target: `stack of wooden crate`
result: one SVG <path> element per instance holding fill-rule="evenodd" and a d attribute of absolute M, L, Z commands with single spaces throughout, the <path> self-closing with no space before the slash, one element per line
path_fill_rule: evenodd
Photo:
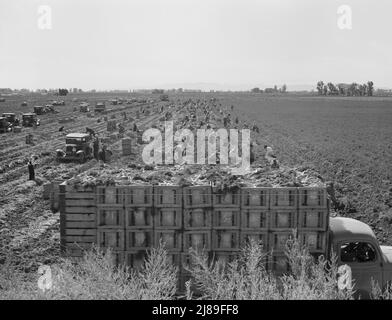
<path fill-rule="evenodd" d="M 130 186 L 122 188 L 124 192 L 125 226 L 125 262 L 127 266 L 137 269 L 141 267 L 143 263 L 148 249 L 154 246 L 153 239 L 154 228 L 153 225 L 153 186 Z"/>
<path fill-rule="evenodd" d="M 190 248 L 191 248 L 197 251 L 204 251 L 205 254 L 210 255 L 212 247 L 211 230 L 212 232 L 212 194 L 210 186 L 193 186 L 189 187 L 185 187 L 183 191 L 184 207 L 183 221 L 184 221 L 183 235 L 184 239 L 184 248 L 181 259 L 182 260 L 180 284 L 183 284 L 191 277 L 186 267 L 190 265 Z"/>
<path fill-rule="evenodd" d="M 139 185 L 131 186 L 102 186 L 84 189 L 75 189 L 63 183 L 60 187 L 60 209 L 62 249 L 72 256 L 80 256 L 83 249 L 88 249 L 95 242 L 102 248 L 111 247 L 114 252 L 115 263 L 123 263 L 135 269 L 140 267 L 149 249 L 163 242 L 169 254 L 170 261 L 179 267 L 182 286 L 190 276 L 185 267 L 190 261 L 189 249 L 204 250 L 211 260 L 225 262 L 232 261 L 238 254 L 240 249 L 251 239 L 261 242 L 265 251 L 271 253 L 265 267 L 279 274 L 288 270 L 287 260 L 284 253 L 286 241 L 293 236 L 293 229 L 296 229 L 300 243 L 308 245 L 310 253 L 317 255 L 326 252 L 329 213 L 326 188 L 298 188 L 292 187 L 270 188 L 243 188 L 231 191 L 223 192 L 209 186 L 192 186 L 188 187 Z"/>
<path fill-rule="evenodd" d="M 131 155 L 132 151 L 132 139 L 130 138 L 123 138 L 122 141 L 122 152 L 123 156 L 126 156 Z"/>
<path fill-rule="evenodd" d="M 154 244 L 156 247 L 162 242 L 168 252 L 168 256 L 171 262 L 180 267 L 180 262 L 183 245 L 183 237 L 182 228 L 183 224 L 182 213 L 183 206 L 182 199 L 182 188 L 179 186 L 154 186 Z"/>

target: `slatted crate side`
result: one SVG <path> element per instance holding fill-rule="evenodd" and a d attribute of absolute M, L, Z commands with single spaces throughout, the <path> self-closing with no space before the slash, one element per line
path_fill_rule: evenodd
<path fill-rule="evenodd" d="M 199 208 L 212 207 L 212 190 L 211 186 L 193 186 L 189 187 L 185 187 L 183 190 L 184 200 L 184 207 L 187 208 Z"/>
<path fill-rule="evenodd" d="M 328 229 L 329 213 L 329 209 L 299 209 L 299 217 L 298 230 L 312 230 L 325 231 Z"/>
<path fill-rule="evenodd" d="M 184 209 L 184 226 L 185 230 L 198 229 L 211 229 L 212 225 L 212 209 L 206 208 L 195 208 L 193 209 Z"/>
<path fill-rule="evenodd" d="M 184 241 L 184 251 L 188 252 L 191 247 L 195 250 L 207 250 L 207 251 L 211 249 L 212 242 L 211 241 L 211 231 L 203 230 L 195 230 L 191 231 L 186 231 L 183 233 Z"/>
<path fill-rule="evenodd" d="M 247 229 L 251 230 L 254 229 L 261 230 L 268 230 L 269 226 L 269 221 L 270 215 L 268 210 L 262 208 L 260 209 L 241 209 L 240 216 L 241 214 L 241 229 L 247 230 Z"/>
<path fill-rule="evenodd" d="M 183 197 L 182 191 L 182 187 L 178 186 L 154 186 L 153 192 L 154 194 L 154 206 L 157 207 L 182 207 Z"/>
<path fill-rule="evenodd" d="M 239 208 L 236 208 L 230 207 L 228 208 L 214 208 L 212 215 L 213 215 L 213 228 L 216 229 L 239 229 L 240 227 L 240 212 Z"/>
<path fill-rule="evenodd" d="M 155 230 L 154 233 L 154 244 L 157 248 L 159 245 L 161 241 L 164 245 L 166 250 L 173 251 L 181 251 L 182 249 L 182 238 L 183 234 L 178 230 L 174 230 L 163 229 L 159 230 Z"/>
<path fill-rule="evenodd" d="M 152 208 L 144 207 L 126 207 L 125 210 L 125 228 L 128 229 L 140 229 L 144 228 L 148 229 L 152 229 L 154 224 L 153 219 L 153 210 Z"/>
<path fill-rule="evenodd" d="M 124 254 L 125 260 L 124 258 L 125 265 L 135 270 L 141 270 L 143 266 L 147 257 L 147 252 L 144 250 L 126 250 Z"/>
<path fill-rule="evenodd" d="M 240 235 L 241 241 L 241 247 L 245 247 L 247 245 L 252 241 L 254 241 L 259 244 L 261 243 L 262 247 L 263 247 L 263 251 L 268 251 L 269 245 L 269 234 L 267 231 L 261 232 L 263 231 L 244 231 L 242 230 Z"/>
<path fill-rule="evenodd" d="M 280 187 L 278 188 L 271 188 L 270 191 L 270 209 L 296 209 L 298 206 L 298 192 L 297 188 L 285 187 Z"/>
<path fill-rule="evenodd" d="M 287 241 L 293 239 L 294 235 L 293 231 L 277 231 L 275 232 L 271 232 L 269 238 L 269 250 L 272 250 L 273 252 L 282 253 L 286 250 L 285 249 Z"/>
<path fill-rule="evenodd" d="M 288 229 L 295 229 L 297 228 L 298 220 L 298 213 L 296 209 L 280 209 L 275 210 L 271 210 L 269 213 L 269 221 L 270 223 L 269 228 L 274 231 L 284 231 Z"/>
<path fill-rule="evenodd" d="M 176 251 L 167 251 L 167 261 L 174 266 L 178 268 L 177 269 L 179 272 L 181 269 L 181 257 L 182 257 L 180 252 Z"/>
<path fill-rule="evenodd" d="M 132 229 L 133 230 L 127 229 L 125 232 L 126 235 L 125 238 L 126 243 L 125 248 L 127 250 L 147 250 L 147 249 L 152 247 L 154 244 L 153 240 L 154 236 L 153 230 L 142 229 L 138 230 Z"/>
<path fill-rule="evenodd" d="M 173 208 L 169 208 L 165 207 L 163 208 L 155 208 L 154 211 L 154 227 L 157 229 L 178 229 L 182 228 L 182 208 L 175 207 Z"/>
<path fill-rule="evenodd" d="M 142 186 L 136 185 L 138 186 L 128 186 L 123 188 L 124 196 L 125 206 L 130 207 L 152 207 L 153 205 L 153 187 L 152 185 Z"/>
<path fill-rule="evenodd" d="M 124 250 L 125 245 L 124 234 L 124 230 L 114 229 L 102 228 L 98 228 L 97 233 L 97 243 L 100 248 L 111 248 L 114 250 L 120 250 L 118 251 Z"/>
<path fill-rule="evenodd" d="M 268 270 L 272 272 L 274 274 L 280 276 L 278 275 L 286 274 L 290 273 L 290 267 L 288 259 L 286 255 L 282 254 L 273 254 L 268 257 Z"/>
<path fill-rule="evenodd" d="M 234 207 L 239 208 L 240 206 L 241 200 L 241 196 L 240 189 L 233 191 L 223 191 L 215 187 L 213 189 L 213 206 L 214 208 L 221 207 Z"/>
<path fill-rule="evenodd" d="M 322 208 L 327 209 L 328 206 L 327 201 L 327 191 L 326 187 L 322 188 L 310 188 L 300 187 L 299 189 L 298 187 L 299 199 L 299 207 L 302 208 Z"/>
<path fill-rule="evenodd" d="M 236 230 L 213 230 L 212 233 L 212 250 L 217 251 L 222 251 L 239 250 L 240 248 L 240 232 Z"/>
<path fill-rule="evenodd" d="M 105 206 L 106 207 L 102 207 L 98 206 L 97 211 L 97 226 L 99 227 L 114 228 L 124 228 L 125 220 L 125 211 L 123 208 L 117 207 L 110 208 Z"/>
<path fill-rule="evenodd" d="M 124 187 L 106 186 L 100 186 L 96 188 L 97 192 L 96 199 L 97 197 L 97 205 L 101 205 L 102 207 L 106 205 L 109 206 L 123 206 L 124 200 Z"/>
<path fill-rule="evenodd" d="M 268 209 L 269 207 L 269 199 L 270 189 L 268 188 L 254 187 L 256 188 L 241 188 L 241 208 L 259 208 Z"/>
<path fill-rule="evenodd" d="M 96 188 L 97 187 L 93 186 L 73 185 L 66 182 L 64 182 L 60 184 L 65 186 L 65 191 L 67 194 L 78 193 L 76 194 L 85 193 L 96 193 Z"/>
<path fill-rule="evenodd" d="M 328 233 L 325 231 L 301 231 L 298 235 L 300 244 L 308 247 L 310 253 L 325 253 L 327 249 L 327 243 Z"/>

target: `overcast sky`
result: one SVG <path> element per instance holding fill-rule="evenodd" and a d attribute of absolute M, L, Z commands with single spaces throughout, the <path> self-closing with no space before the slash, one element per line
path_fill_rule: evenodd
<path fill-rule="evenodd" d="M 220 88 L 236 89 L 286 84 L 291 88 L 314 84 L 319 80 L 338 82 L 364 82 L 372 79 L 377 87 L 392 87 L 392 0 L 386 0 L 126 0 L 0 0 L 0 87 L 23 88 L 40 88 L 77 87 L 85 89 L 122 89 L 202 85 Z M 352 30 L 339 30 L 337 23 L 338 17 L 337 8 L 344 3 L 352 7 Z M 52 28 L 47 30 L 38 29 L 39 5 L 49 5 L 52 11 Z"/>

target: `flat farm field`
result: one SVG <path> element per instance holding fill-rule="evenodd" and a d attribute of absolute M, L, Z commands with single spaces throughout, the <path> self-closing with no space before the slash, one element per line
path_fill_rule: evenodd
<path fill-rule="evenodd" d="M 252 94 L 235 94 L 219 97 L 223 104 L 234 105 L 236 114 L 251 124 L 256 123 L 260 129 L 260 139 L 258 143 L 260 150 L 264 143 L 271 144 L 276 151 L 280 161 L 287 164 L 313 166 L 325 180 L 334 182 L 337 200 L 335 207 L 339 214 L 359 219 L 370 224 L 381 241 L 390 243 L 392 239 L 391 225 L 392 219 L 392 99 L 379 97 L 363 98 L 333 97 L 264 96 Z"/>

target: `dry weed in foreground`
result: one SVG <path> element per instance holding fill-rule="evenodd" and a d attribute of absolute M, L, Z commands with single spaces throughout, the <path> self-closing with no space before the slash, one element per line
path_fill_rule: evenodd
<path fill-rule="evenodd" d="M 162 245 L 151 250 L 148 255 L 143 266 L 140 271 L 130 270 L 124 266 L 118 267 L 114 265 L 111 251 L 103 252 L 96 249 L 86 252 L 82 259 L 76 261 L 65 259 L 57 265 L 51 266 L 52 274 L 52 287 L 44 292 L 39 289 L 37 283 L 38 276 L 26 279 L 23 273 L 17 270 L 17 267 L 10 265 L 3 265 L 0 270 L 0 299 L 90 299 L 99 300 L 106 299 L 110 300 L 119 299 L 171 299 L 175 296 L 177 281 L 177 269 L 170 262 Z"/>
<path fill-rule="evenodd" d="M 297 240 L 287 242 L 286 249 L 286 254 L 291 272 L 281 276 L 275 276 L 265 269 L 266 254 L 259 243 L 252 241 L 242 250 L 240 257 L 232 262 L 225 264 L 221 262 L 210 262 L 204 252 L 191 251 L 191 262 L 187 269 L 191 273 L 197 289 L 203 299 L 221 299 L 238 300 L 242 299 L 279 300 L 305 299 L 309 300 L 322 299 L 352 299 L 353 291 L 339 291 L 337 284 L 337 270 L 336 257 L 332 257 L 330 262 L 320 256 L 316 262 L 307 249 L 300 246 Z"/>

